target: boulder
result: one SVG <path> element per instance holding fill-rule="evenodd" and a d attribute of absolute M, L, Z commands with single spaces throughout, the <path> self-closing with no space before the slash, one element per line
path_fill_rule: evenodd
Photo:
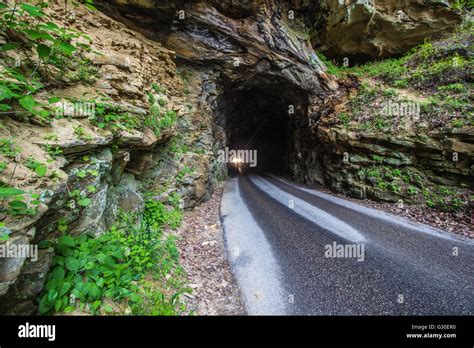
<path fill-rule="evenodd" d="M 461 14 L 450 7 L 449 2 L 442 0 L 437 1 L 427 0 L 412 1 L 406 0 L 381 0 L 359 1 L 325 0 L 322 4 L 322 11 L 325 12 L 323 23 L 313 38 L 314 45 L 321 51 L 330 57 L 353 57 L 357 59 L 369 59 L 387 57 L 405 53 L 411 48 L 424 42 L 426 38 L 434 37 L 438 34 L 451 31 L 462 22 Z"/>

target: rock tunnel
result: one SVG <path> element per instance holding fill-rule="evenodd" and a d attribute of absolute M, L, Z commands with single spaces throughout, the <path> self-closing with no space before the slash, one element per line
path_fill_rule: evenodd
<path fill-rule="evenodd" d="M 248 12 L 241 10 L 231 14 L 212 2 L 194 2 L 184 3 L 177 7 L 167 2 L 168 6 L 160 7 L 161 15 L 143 9 L 130 1 L 125 5 L 116 5 L 114 12 L 108 7 L 104 7 L 105 12 L 149 37 L 160 42 L 174 53 L 178 67 L 188 69 L 198 76 L 196 99 L 201 101 L 212 116 L 212 127 L 219 130 L 213 134 L 215 152 L 225 149 L 257 150 L 257 170 L 283 175 L 290 174 L 291 168 L 302 165 L 298 159 L 301 154 L 301 130 L 306 130 L 305 142 L 309 143 L 316 134 L 309 127 L 312 121 L 317 119 L 322 111 L 320 105 L 321 98 L 337 93 L 340 89 L 335 79 L 325 73 L 326 68 L 314 51 L 310 42 L 293 28 L 282 16 L 285 6 L 279 2 L 270 2 Z M 170 16 L 162 17 L 165 12 Z"/>
<path fill-rule="evenodd" d="M 251 164 L 247 163 L 247 169 L 269 172 L 282 175 L 286 175 L 289 171 L 290 156 L 294 147 L 295 129 L 295 120 L 301 118 L 305 112 L 308 98 L 306 92 L 280 78 L 262 75 L 246 81 L 231 83 L 225 86 L 219 98 L 219 117 L 217 122 L 221 122 L 226 134 L 226 145 L 229 149 L 254 151 L 256 159 Z M 230 166 L 231 173 L 233 168 Z"/>

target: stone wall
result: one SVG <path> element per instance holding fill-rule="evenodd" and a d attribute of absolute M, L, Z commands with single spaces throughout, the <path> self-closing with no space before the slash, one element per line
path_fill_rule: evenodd
<path fill-rule="evenodd" d="M 191 208 L 209 197 L 215 184 L 212 151 L 212 126 L 205 95 L 201 96 L 201 81 L 189 86 L 177 72 L 173 52 L 99 12 L 91 12 L 79 6 L 67 26 L 82 31 L 92 39 L 90 61 L 98 70 L 97 78 L 87 83 L 67 79 L 62 89 L 50 92 L 63 98 L 67 118 L 53 119 L 50 124 L 38 125 L 6 117 L 2 119 L 4 128 L 0 130 L 1 138 L 13 139 L 20 148 L 22 159 L 31 157 L 43 163 L 48 163 L 47 176 L 40 178 L 24 166 L 24 162 L 12 163 L 1 173 L 2 181 L 28 192 L 41 193 L 39 205 L 35 216 L 25 218 L 1 217 L 6 226 L 1 229 L 10 236 L 5 246 L 16 244 L 39 246 L 38 260 L 23 258 L 0 258 L 0 314 L 35 314 L 37 306 L 36 299 L 44 284 L 54 253 L 51 242 L 64 233 L 59 226 L 67 226 L 67 233 L 101 235 L 114 223 L 119 210 L 141 210 L 147 193 L 159 192 L 161 200 L 175 191 L 182 196 L 182 208 Z M 158 134 L 146 127 L 143 131 L 124 128 L 112 130 L 95 126 L 90 123 L 87 115 L 78 115 L 68 108 L 67 99 L 107 100 L 107 104 L 126 112 L 132 118 L 141 119 L 150 112 L 148 98 L 150 92 L 163 110 L 173 112 L 178 116 L 175 126 L 164 129 Z M 47 10 L 49 20 L 61 22 L 64 15 L 62 2 L 58 2 Z M 71 195 L 75 192 L 91 201 L 85 206 L 71 206 Z M 61 154 L 51 160 L 45 146 L 58 150 Z M 175 177 L 185 168 L 193 168 L 178 182 Z M 95 56 L 94 51 L 102 53 Z"/>

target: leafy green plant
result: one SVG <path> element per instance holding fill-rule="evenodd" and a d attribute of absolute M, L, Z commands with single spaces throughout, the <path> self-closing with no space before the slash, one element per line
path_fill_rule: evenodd
<path fill-rule="evenodd" d="M 333 75 L 340 76 L 340 73 L 345 70 L 343 69 L 345 68 L 339 67 L 332 61 L 326 57 L 321 53 L 318 53 L 318 58 L 326 65 L 328 73 Z"/>
<path fill-rule="evenodd" d="M 46 175 L 47 169 L 46 165 L 42 164 L 42 163 L 37 161 L 30 157 L 26 160 L 25 165 L 28 168 L 34 171 L 38 176 L 42 177 Z"/>
<path fill-rule="evenodd" d="M 83 138 L 85 134 L 85 128 L 80 125 L 79 125 L 73 128 L 73 130 L 74 134 L 79 138 Z"/>
<path fill-rule="evenodd" d="M 338 115 L 338 117 L 341 122 L 345 128 L 348 128 L 350 120 L 351 120 L 350 116 L 346 113 L 344 112 L 340 112 Z"/>
<path fill-rule="evenodd" d="M 9 158 L 15 158 L 17 154 L 22 150 L 16 146 L 12 140 L 4 138 L 0 138 L 0 154 L 1 154 Z"/>
<path fill-rule="evenodd" d="M 192 174 L 194 171 L 193 169 L 186 165 L 179 171 L 178 172 L 176 176 L 176 182 L 179 183 L 183 183 L 184 179 L 188 174 Z"/>
<path fill-rule="evenodd" d="M 0 174 L 7 168 L 8 164 L 7 162 L 0 162 Z"/>
<path fill-rule="evenodd" d="M 50 156 L 51 158 L 55 158 L 62 155 L 63 153 L 60 147 L 51 145 L 52 144 L 45 144 L 44 147 L 46 151 Z"/>
<path fill-rule="evenodd" d="M 412 195 L 416 195 L 419 194 L 419 190 L 415 187 L 413 186 L 409 186 L 407 190 L 407 192 L 408 194 L 414 196 Z"/>
<path fill-rule="evenodd" d="M 43 314 L 53 312 L 69 312 L 78 309 L 96 314 L 113 312 L 110 301 L 131 307 L 133 314 L 174 315 L 186 309 L 178 297 L 189 290 L 183 287 L 184 283 L 179 278 L 183 274 L 178 262 L 179 256 L 173 236 L 163 236 L 163 229 L 168 223 L 173 224 L 173 216 L 169 215 L 161 202 L 147 200 L 143 214 L 138 214 L 121 212 L 117 223 L 106 233 L 97 238 L 84 235 L 76 237 L 64 235 L 59 238 L 55 247 L 58 255 L 54 258 L 52 268 L 47 277 L 47 282 L 39 300 L 39 311 Z M 146 277 L 149 273 L 161 283 L 158 287 Z M 171 288 L 162 289 L 167 284 L 172 284 Z"/>
<path fill-rule="evenodd" d="M 161 94 L 159 93 L 163 93 L 165 92 L 164 88 L 160 87 L 158 84 L 154 83 L 151 84 L 152 88 L 156 93 Z"/>
<path fill-rule="evenodd" d="M 0 187 L 0 198 L 2 202 L 0 210 L 5 212 L 11 216 L 16 217 L 28 216 L 32 216 L 36 214 L 37 207 L 40 203 L 39 198 L 39 194 L 28 194 L 28 193 L 10 186 L 2 184 Z M 5 209 L 5 202 L 8 201 L 8 205 Z"/>
<path fill-rule="evenodd" d="M 144 125 L 149 128 L 153 130 L 156 135 L 160 135 L 162 130 L 172 127 L 175 123 L 177 119 L 176 114 L 173 110 L 168 110 L 163 113 L 159 107 L 163 107 L 167 104 L 164 99 L 159 99 L 158 102 L 152 92 L 147 93 L 148 98 L 149 110 L 148 114 L 144 121 Z"/>
<path fill-rule="evenodd" d="M 113 105 L 103 102 L 95 102 L 95 111 L 93 116 L 89 118 L 90 122 L 94 125 L 102 129 L 106 129 L 107 128 L 113 131 L 122 130 L 137 129 L 141 128 L 140 120 L 132 116 L 127 112 L 118 106 Z"/>
<path fill-rule="evenodd" d="M 0 222 L 0 243 L 2 243 L 8 240 L 10 238 L 9 234 L 10 236 L 11 231 L 6 228 L 5 229 L 5 224 L 2 222 Z"/>
<path fill-rule="evenodd" d="M 382 156 L 374 155 L 373 154 L 372 158 L 375 162 L 380 163 L 382 163 L 384 159 Z"/>
<path fill-rule="evenodd" d="M 469 9 L 473 7 L 472 1 L 464 0 L 453 0 L 451 4 L 452 8 L 457 9 L 455 10 L 461 11 L 465 9 Z"/>
<path fill-rule="evenodd" d="M 391 182 L 388 184 L 388 188 L 391 189 L 389 190 L 395 193 L 400 192 L 400 188 L 397 182 Z"/>
<path fill-rule="evenodd" d="M 449 188 L 445 186 L 440 185 L 433 188 L 426 188 L 422 189 L 422 193 L 425 200 L 426 205 L 432 208 L 444 211 L 454 211 L 462 209 L 467 203 L 457 191 L 453 189 Z"/>
<path fill-rule="evenodd" d="M 51 21 L 47 21 L 44 9 L 49 5 L 46 0 L 37 5 L 31 3 L 14 1 L 13 3 L 0 3 L 0 27 L 7 40 L 0 48 L 0 52 L 17 51 L 27 63 L 21 67 L 7 68 L 0 71 L 0 111 L 10 111 L 14 114 L 20 115 L 13 107 L 21 107 L 24 113 L 46 120 L 53 114 L 50 106 L 36 97 L 37 93 L 46 88 L 42 81 L 50 83 L 55 81 L 60 84 L 67 64 L 74 64 L 77 60 L 76 55 L 79 51 L 88 49 L 90 45 L 73 41 L 81 37 L 90 41 L 88 37 L 82 33 L 69 29 L 60 27 Z"/>

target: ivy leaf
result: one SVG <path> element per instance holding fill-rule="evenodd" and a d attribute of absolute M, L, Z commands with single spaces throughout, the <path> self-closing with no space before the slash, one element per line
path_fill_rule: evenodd
<path fill-rule="evenodd" d="M 0 198 L 4 198 L 18 195 L 25 194 L 25 192 L 15 188 L 9 187 L 0 187 Z"/>
<path fill-rule="evenodd" d="M 94 299 L 98 299 L 100 297 L 101 293 L 100 288 L 94 283 L 89 283 L 88 288 L 88 293 L 90 297 Z"/>
<path fill-rule="evenodd" d="M 54 308 L 56 312 L 60 311 L 61 308 L 63 303 L 62 299 L 61 298 L 57 300 L 55 304 Z"/>
<path fill-rule="evenodd" d="M 55 31 L 59 30 L 59 27 L 53 22 L 48 22 L 44 25 L 50 30 Z"/>
<path fill-rule="evenodd" d="M 65 295 L 71 288 L 72 287 L 72 283 L 68 282 L 64 282 L 61 287 L 59 291 L 59 296 L 61 297 Z"/>
<path fill-rule="evenodd" d="M 108 313 L 112 313 L 113 312 L 113 308 L 109 305 L 108 305 L 104 307 L 103 306 L 104 311 Z"/>
<path fill-rule="evenodd" d="M 72 55 L 72 54 L 76 49 L 76 47 L 75 47 L 69 43 L 68 43 L 64 41 L 56 41 L 55 44 L 64 54 L 68 55 Z"/>
<path fill-rule="evenodd" d="M 28 95 L 19 100 L 20 105 L 27 110 L 31 112 L 36 104 L 36 102 L 34 98 L 32 96 Z"/>
<path fill-rule="evenodd" d="M 96 11 L 96 7 L 94 6 L 90 3 L 86 2 L 84 5 L 90 10 L 92 11 Z"/>
<path fill-rule="evenodd" d="M 83 199 L 79 199 L 78 202 L 79 205 L 85 207 L 89 206 L 92 202 L 90 198 L 81 198 Z"/>
<path fill-rule="evenodd" d="M 21 3 L 20 6 L 24 11 L 28 12 L 31 16 L 36 17 L 40 17 L 44 15 L 44 14 L 41 10 L 41 9 L 35 6 L 31 5 L 27 3 Z"/>
<path fill-rule="evenodd" d="M 7 86 L 1 85 L 0 86 L 0 101 L 7 100 L 9 100 L 15 96 L 15 92 L 14 94 Z"/>
<path fill-rule="evenodd" d="M 18 43 L 7 43 L 0 46 L 0 52 L 4 52 L 15 49 L 20 46 L 19 45 Z"/>
<path fill-rule="evenodd" d="M 49 57 L 51 50 L 49 46 L 43 44 L 39 44 L 37 47 L 37 51 L 40 58 L 43 59 Z"/>
<path fill-rule="evenodd" d="M 61 267 L 56 267 L 52 270 L 51 275 L 52 279 L 59 281 L 63 280 L 65 276 L 65 272 L 63 268 Z"/>
<path fill-rule="evenodd" d="M 48 302 L 53 302 L 57 299 L 58 295 L 58 292 L 57 291 L 53 289 L 48 292 L 47 297 Z"/>
<path fill-rule="evenodd" d="M 138 302 L 140 301 L 140 297 L 135 293 L 132 293 L 129 298 L 130 298 L 130 301 L 134 302 Z"/>
<path fill-rule="evenodd" d="M 76 258 L 72 257 L 68 257 L 67 259 L 66 257 L 65 264 L 66 268 L 71 271 L 74 272 L 78 271 L 80 266 L 79 262 Z"/>
<path fill-rule="evenodd" d="M 4 104 L 0 104 L 0 111 L 6 111 L 11 110 L 12 107 L 10 105 Z"/>
<path fill-rule="evenodd" d="M 28 208 L 27 204 L 19 200 L 15 200 L 10 202 L 9 201 L 9 206 L 10 205 L 12 209 L 17 210 L 21 210 L 26 209 Z"/>
<path fill-rule="evenodd" d="M 53 308 L 54 304 L 52 304 L 49 302 L 48 301 L 46 294 L 45 296 L 43 296 L 39 303 L 39 310 L 40 314 L 44 314 L 51 310 Z"/>
<path fill-rule="evenodd" d="M 48 118 L 51 114 L 48 110 L 40 110 L 39 115 L 40 117 L 44 118 Z"/>
<path fill-rule="evenodd" d="M 61 244 L 70 247 L 74 246 L 75 243 L 74 239 L 70 236 L 63 236 L 59 238 L 58 241 Z"/>
<path fill-rule="evenodd" d="M 11 106 L 10 106 L 6 104 L 0 104 L 0 112 L 11 110 Z"/>
<path fill-rule="evenodd" d="M 62 99 L 59 97 L 52 97 L 48 99 L 48 103 L 50 104 L 53 104 L 58 102 Z"/>
<path fill-rule="evenodd" d="M 25 32 L 32 40 L 41 39 L 52 41 L 54 41 L 54 38 L 49 34 L 41 31 L 30 29 L 26 29 Z"/>

